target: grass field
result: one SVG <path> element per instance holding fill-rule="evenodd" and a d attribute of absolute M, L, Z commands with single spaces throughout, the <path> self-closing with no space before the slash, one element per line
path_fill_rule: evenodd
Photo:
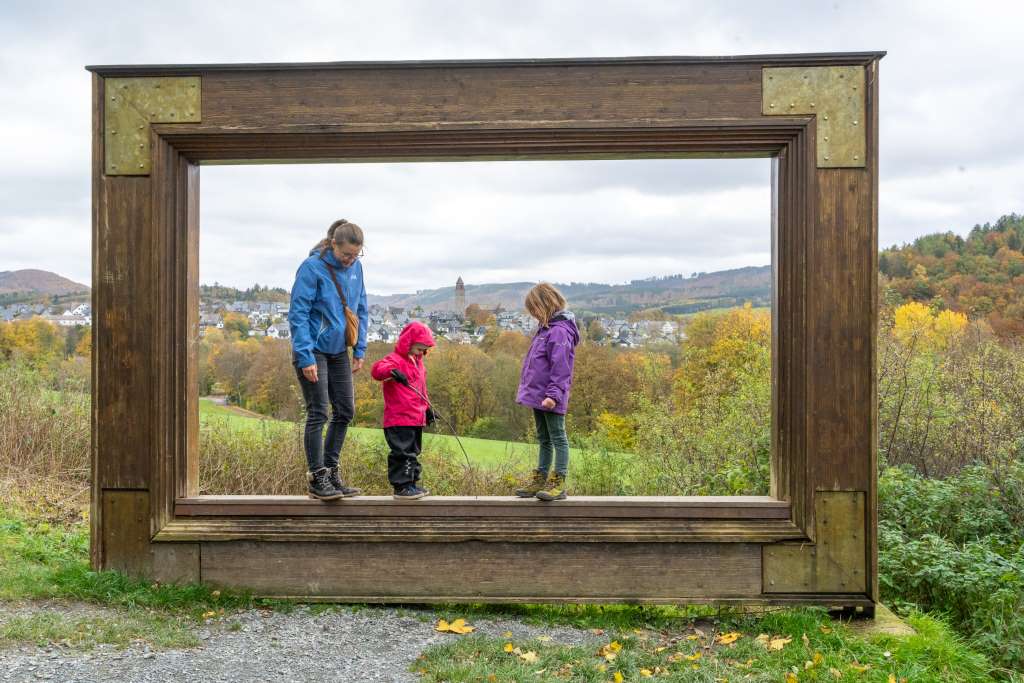
<path fill-rule="evenodd" d="M 532 444 L 465 437 L 460 438 L 471 460 L 475 464 L 483 466 L 512 461 L 522 463 L 528 466 L 533 464 L 536 457 L 536 446 Z M 272 419 L 232 406 L 219 405 L 208 399 L 202 397 L 199 402 L 200 420 L 222 419 L 239 429 L 277 429 L 290 430 L 296 428 L 294 423 Z M 424 433 L 424 448 L 442 449 L 460 456 L 461 452 L 454 437 L 443 434 Z M 365 442 L 384 443 L 384 437 L 381 428 L 349 427 L 348 437 Z M 578 453 L 578 449 L 572 449 L 571 455 Z"/>

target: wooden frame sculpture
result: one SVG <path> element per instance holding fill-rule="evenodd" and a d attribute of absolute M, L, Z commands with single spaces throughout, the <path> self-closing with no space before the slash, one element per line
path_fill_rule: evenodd
<path fill-rule="evenodd" d="M 95 568 L 116 569 L 165 581 L 198 581 L 247 588 L 264 595 L 370 602 L 497 601 L 586 601 L 826 604 L 871 612 L 878 595 L 876 517 L 876 413 L 878 64 L 883 52 L 841 54 L 555 60 L 88 67 L 93 74 L 93 309 L 92 561 Z M 771 496 L 759 497 L 574 498 L 548 507 L 513 498 L 432 498 L 415 505 L 398 505 L 385 498 L 357 498 L 334 506 L 292 497 L 197 496 L 198 207 L 202 163 L 617 158 L 623 157 L 771 157 L 773 172 L 773 425 Z"/>

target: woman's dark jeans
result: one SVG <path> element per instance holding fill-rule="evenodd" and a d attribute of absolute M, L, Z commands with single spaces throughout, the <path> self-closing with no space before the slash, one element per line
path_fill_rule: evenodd
<path fill-rule="evenodd" d="M 314 352 L 319 380 L 315 383 L 307 381 L 300 368 L 295 367 L 302 390 L 307 414 L 305 427 L 304 444 L 309 471 L 315 471 L 324 467 L 334 467 L 338 465 L 340 451 L 344 442 L 348 426 L 354 416 L 354 389 L 350 360 L 347 352 L 333 355 Z M 323 425 L 328 422 L 328 405 L 331 410 L 326 436 L 323 435 Z"/>
<path fill-rule="evenodd" d="M 534 408 L 534 414 L 539 446 L 538 470 L 547 473 L 551 467 L 552 453 L 554 451 L 555 467 L 555 472 L 563 476 L 567 474 L 569 455 L 569 446 L 565 426 L 565 415 L 541 410 Z"/>

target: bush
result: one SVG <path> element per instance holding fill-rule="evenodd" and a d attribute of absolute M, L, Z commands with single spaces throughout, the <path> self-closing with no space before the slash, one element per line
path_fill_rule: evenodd
<path fill-rule="evenodd" d="M 1024 463 L 1016 463 L 999 482 L 990 470 L 975 466 L 945 481 L 926 479 L 907 470 L 890 468 L 881 475 L 879 489 L 879 572 L 883 598 L 901 607 L 913 606 L 946 614 L 955 627 L 969 635 L 976 644 L 1002 665 L 1019 670 L 1024 668 L 1024 531 L 1018 521 L 1022 513 L 1020 497 L 1003 495 L 1002 488 L 1024 492 Z"/>

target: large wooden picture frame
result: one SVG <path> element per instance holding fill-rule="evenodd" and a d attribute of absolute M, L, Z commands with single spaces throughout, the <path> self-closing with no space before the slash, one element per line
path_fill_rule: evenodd
<path fill-rule="evenodd" d="M 251 589 L 259 594 L 353 601 L 593 601 L 815 603 L 872 611 L 877 596 L 876 465 L 877 188 L 878 65 L 882 52 L 711 58 L 646 58 L 500 61 L 88 67 L 93 73 L 93 316 L 92 561 L 95 568 L 117 569 L 163 581 L 200 581 Z M 773 172 L 773 425 L 771 495 L 763 497 L 574 498 L 551 506 L 512 498 L 430 498 L 414 506 L 368 496 L 330 505 L 295 497 L 206 497 L 197 495 L 198 200 L 201 164 L 253 162 L 722 157 L 771 157 Z"/>

